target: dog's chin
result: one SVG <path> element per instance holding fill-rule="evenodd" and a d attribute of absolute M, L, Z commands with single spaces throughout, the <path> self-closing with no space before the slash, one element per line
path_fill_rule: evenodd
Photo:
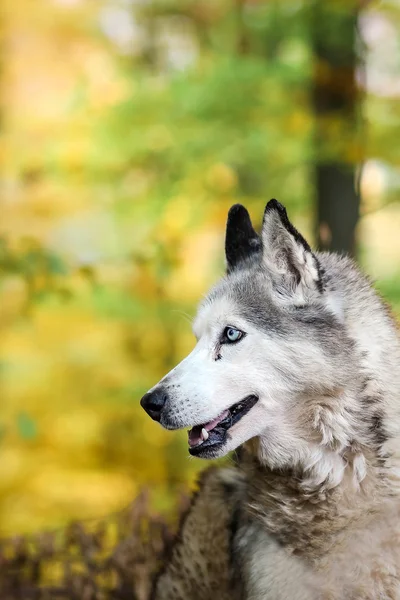
<path fill-rule="evenodd" d="M 231 451 L 238 447 L 234 445 L 230 436 L 228 434 L 227 438 L 227 442 L 207 448 L 199 448 L 197 449 L 189 448 L 189 453 L 193 456 L 200 459 L 208 460 L 212 460 L 224 457 Z"/>
<path fill-rule="evenodd" d="M 221 457 L 225 455 L 236 447 L 239 443 L 235 445 L 231 430 L 253 407 L 257 402 L 259 398 L 255 395 L 248 395 L 239 402 L 233 405 L 210 422 L 194 426 L 188 433 L 189 453 L 193 456 L 205 459 L 213 459 Z"/>

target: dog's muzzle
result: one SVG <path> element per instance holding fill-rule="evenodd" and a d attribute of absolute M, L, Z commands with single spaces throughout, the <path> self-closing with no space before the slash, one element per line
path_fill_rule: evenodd
<path fill-rule="evenodd" d="M 140 403 L 143 408 L 152 419 L 160 423 L 161 418 L 161 414 L 164 407 L 167 401 L 168 397 L 167 393 L 164 388 L 158 387 L 151 391 L 146 393 L 141 399 Z"/>

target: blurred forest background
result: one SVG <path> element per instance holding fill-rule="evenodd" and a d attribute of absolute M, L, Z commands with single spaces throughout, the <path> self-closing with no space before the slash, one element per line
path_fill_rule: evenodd
<path fill-rule="evenodd" d="M 354 253 L 398 312 L 400 306 L 400 0 L 364 1 L 326 0 L 0 0 L 0 534 L 63 526 L 69 519 L 100 517 L 126 506 L 146 484 L 152 488 L 154 506 L 166 511 L 204 463 L 188 460 L 186 433 L 166 433 L 140 410 L 139 397 L 193 347 L 190 323 L 198 299 L 224 270 L 223 239 L 227 209 L 237 201 L 246 204 L 259 224 L 266 201 L 274 196 L 286 205 L 295 224 L 317 244 Z"/>

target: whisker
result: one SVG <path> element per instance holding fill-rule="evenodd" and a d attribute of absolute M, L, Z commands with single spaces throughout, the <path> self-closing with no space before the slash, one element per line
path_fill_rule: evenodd
<path fill-rule="evenodd" d="M 170 312 L 176 313 L 183 317 L 187 323 L 188 322 L 191 326 L 193 322 L 193 316 L 190 315 L 184 311 L 180 309 L 174 309 Z"/>

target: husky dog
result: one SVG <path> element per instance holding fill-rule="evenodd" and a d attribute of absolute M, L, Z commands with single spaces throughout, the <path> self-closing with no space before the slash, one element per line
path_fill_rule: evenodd
<path fill-rule="evenodd" d="M 217 458 L 237 449 L 237 466 L 207 470 L 167 561 L 154 586 L 153 597 L 158 600 L 376 600 L 400 599 L 400 343 L 395 323 L 379 297 L 349 258 L 327 253 L 314 252 L 289 220 L 283 206 L 273 199 L 266 205 L 260 237 L 253 229 L 247 209 L 237 204 L 229 211 L 226 235 L 227 273 L 201 304 L 193 329 L 198 342 L 192 352 L 141 399 L 141 404 L 150 416 L 168 430 L 189 428 L 189 454 L 202 458 Z"/>

